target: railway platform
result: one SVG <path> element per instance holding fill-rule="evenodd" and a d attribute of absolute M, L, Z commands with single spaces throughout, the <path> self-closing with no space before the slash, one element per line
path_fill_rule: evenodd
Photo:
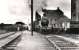
<path fill-rule="evenodd" d="M 31 32 L 29 31 L 23 31 L 22 39 L 18 45 L 17 46 L 15 50 L 56 50 L 53 44 L 52 44 L 45 38 L 46 37 L 36 32 L 33 33 L 33 36 L 31 36 Z"/>

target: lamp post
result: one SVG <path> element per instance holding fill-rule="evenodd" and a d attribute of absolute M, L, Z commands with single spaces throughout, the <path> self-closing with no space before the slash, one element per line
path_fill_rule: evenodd
<path fill-rule="evenodd" d="M 31 0 L 31 34 L 33 37 L 33 0 Z"/>

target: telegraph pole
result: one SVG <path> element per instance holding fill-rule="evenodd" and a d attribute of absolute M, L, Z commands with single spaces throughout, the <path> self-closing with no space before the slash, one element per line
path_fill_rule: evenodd
<path fill-rule="evenodd" d="M 33 37 L 33 0 L 31 0 L 31 34 Z"/>

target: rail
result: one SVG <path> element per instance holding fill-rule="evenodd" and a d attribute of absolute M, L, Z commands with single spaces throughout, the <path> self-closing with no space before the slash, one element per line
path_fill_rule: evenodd
<path fill-rule="evenodd" d="M 73 43 L 63 39 L 59 37 L 52 35 L 54 36 L 45 37 L 55 46 L 56 50 L 79 50 L 79 46 L 77 46 L 77 45 Z"/>
<path fill-rule="evenodd" d="M 7 36 L 6 38 L 0 39 L 0 49 L 4 46 L 9 43 L 13 40 L 17 38 L 17 37 L 21 35 L 21 32 L 17 32 L 15 33 L 11 34 L 13 33 L 6 35 L 5 36 Z M 4 34 L 3 36 L 1 37 L 4 37 Z M 7 35 L 11 35 L 9 36 Z"/>

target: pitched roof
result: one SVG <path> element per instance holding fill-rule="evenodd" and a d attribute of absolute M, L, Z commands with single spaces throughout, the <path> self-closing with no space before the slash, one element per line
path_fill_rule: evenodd
<path fill-rule="evenodd" d="M 54 13 L 60 14 L 64 14 L 62 10 L 58 7 L 56 10 L 53 10 L 45 9 L 41 10 L 45 13 L 50 14 L 56 14 Z"/>
<path fill-rule="evenodd" d="M 58 20 L 58 22 L 70 22 L 70 19 L 66 16 L 62 16 L 64 17 L 60 17 Z"/>

